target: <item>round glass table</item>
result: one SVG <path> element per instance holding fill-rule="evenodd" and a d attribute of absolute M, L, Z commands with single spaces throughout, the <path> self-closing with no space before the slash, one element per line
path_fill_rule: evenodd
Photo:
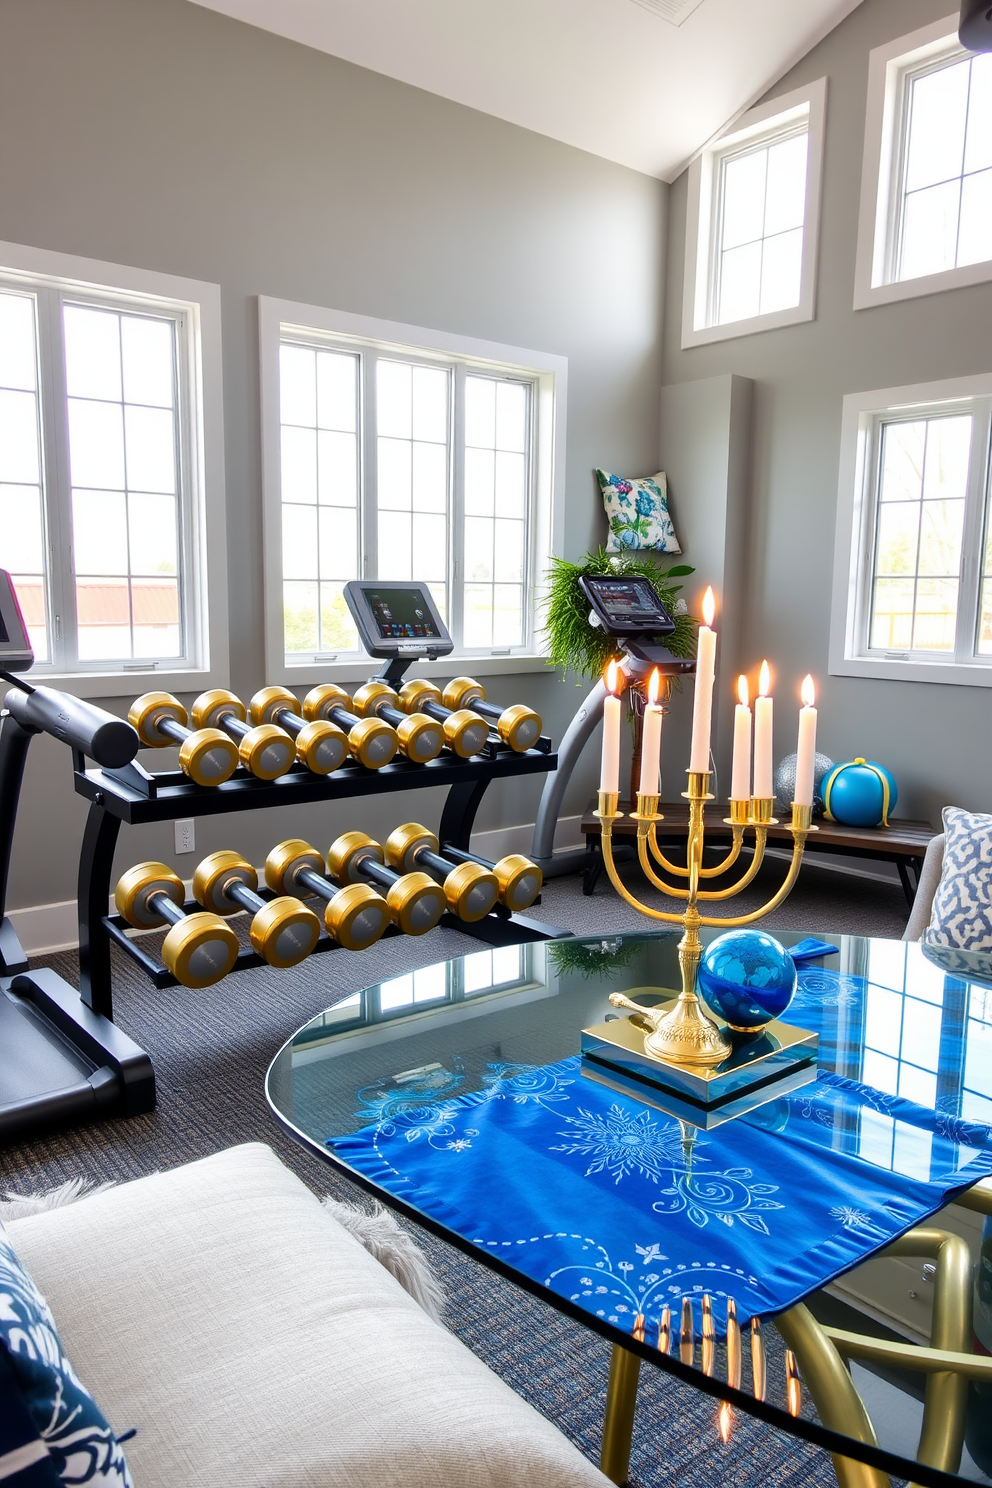
<path fill-rule="evenodd" d="M 704 1075 L 644 1068 L 642 1015 L 610 1003 L 614 993 L 650 1009 L 676 996 L 678 934 L 661 931 L 486 949 L 380 982 L 334 1004 L 299 1030 L 271 1062 L 265 1090 L 275 1116 L 289 1133 L 377 1198 L 614 1344 L 600 1462 L 615 1483 L 626 1481 L 639 1368 L 645 1360 L 714 1397 L 713 1432 L 726 1441 L 740 1410 L 829 1451 L 842 1488 L 881 1488 L 894 1476 L 926 1485 L 990 1481 L 992 1459 L 992 1220 L 987 1224 L 973 1321 L 974 1263 L 992 1196 L 992 991 L 975 966 L 938 964 L 914 944 L 843 936 L 825 947 L 784 931 L 777 938 L 796 955 L 798 987 L 787 1013 L 762 1033 L 735 1038 L 731 1058 Z M 903 1396 L 909 1424 L 879 1447 L 867 1408 L 877 1382 Z"/>

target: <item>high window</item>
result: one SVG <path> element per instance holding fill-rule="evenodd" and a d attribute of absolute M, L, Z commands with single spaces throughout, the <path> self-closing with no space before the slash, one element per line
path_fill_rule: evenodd
<path fill-rule="evenodd" d="M 855 306 L 864 306 L 992 278 L 992 55 L 971 56 L 942 22 L 871 53 Z"/>
<path fill-rule="evenodd" d="M 214 335 L 216 304 L 195 300 L 154 293 L 162 278 L 144 294 L 19 267 L 33 256 L 50 268 L 52 256 L 0 248 L 11 267 L 0 269 L 0 565 L 10 570 L 33 644 L 38 673 L 95 675 L 94 690 L 115 691 L 113 676 L 138 671 L 205 673 L 209 667 L 210 631 L 206 565 L 203 318 Z M 215 489 L 214 505 L 221 508 L 210 525 L 222 535 L 223 491 Z M 61 261 L 67 267 L 113 270 L 107 266 Z M 211 468 L 216 482 L 223 477 L 217 450 Z M 223 593 L 223 551 L 214 580 Z M 209 298 L 213 287 L 197 286 Z"/>
<path fill-rule="evenodd" d="M 839 503 L 831 670 L 849 673 L 992 684 L 992 538 L 988 469 L 992 404 L 992 378 L 957 385 L 892 390 L 886 395 L 859 395 L 845 401 L 841 488 Z"/>
<path fill-rule="evenodd" d="M 700 155 L 690 168 L 683 323 L 683 347 L 813 318 L 817 227 L 825 89 L 824 80 L 751 111 L 729 133 Z"/>
<path fill-rule="evenodd" d="M 305 671 L 359 656 L 359 642 L 341 592 L 347 580 L 362 577 L 426 582 L 447 624 L 458 652 L 481 658 L 527 654 L 533 648 L 535 580 L 546 564 L 549 549 L 555 427 L 563 415 L 564 363 L 508 349 L 423 345 L 429 334 L 405 327 L 387 327 L 403 341 L 350 331 L 353 319 L 311 309 L 301 325 L 301 307 L 262 301 L 263 421 L 265 444 L 267 611 L 271 675 L 305 681 Z M 479 353 L 503 351 L 503 359 Z"/>

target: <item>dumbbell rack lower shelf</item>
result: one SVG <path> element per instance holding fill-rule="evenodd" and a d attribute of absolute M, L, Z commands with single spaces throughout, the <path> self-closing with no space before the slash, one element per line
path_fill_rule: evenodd
<path fill-rule="evenodd" d="M 199 787 L 178 770 L 150 773 L 136 762 L 115 771 L 91 766 L 75 751 L 75 791 L 90 802 L 79 862 L 78 895 L 80 986 L 83 1002 L 109 1019 L 113 1016 L 110 947 L 116 941 L 160 988 L 179 985 L 170 972 L 125 934 L 125 921 L 106 912 L 112 888 L 113 861 L 120 827 L 280 806 L 298 806 L 429 787 L 447 787 L 438 834 L 441 844 L 468 850 L 476 814 L 491 780 L 551 772 L 558 767 L 549 739 L 541 738 L 536 747 L 519 754 L 502 747 L 465 761 L 446 755 L 422 765 L 399 759 L 376 771 L 350 762 L 329 776 L 317 776 L 299 764 L 275 781 L 262 781 L 241 770 L 220 786 Z M 486 918 L 470 924 L 446 914 L 440 923 L 493 945 L 558 938 L 563 932 L 550 925 L 497 906 Z M 254 951 L 239 954 L 234 970 L 266 964 Z M 313 953 L 341 948 L 322 934 Z"/>

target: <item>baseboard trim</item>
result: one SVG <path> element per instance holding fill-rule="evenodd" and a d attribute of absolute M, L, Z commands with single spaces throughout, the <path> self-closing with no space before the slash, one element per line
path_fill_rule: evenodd
<path fill-rule="evenodd" d="M 75 899 L 9 910 L 8 917 L 27 955 L 31 957 L 76 949 L 78 944 L 77 904 Z M 533 824 L 523 824 L 474 833 L 472 840 L 473 850 L 483 856 L 495 860 L 510 853 L 531 853 Z M 555 837 L 555 850 L 565 852 L 583 844 L 580 829 L 581 815 L 559 819 Z M 188 893 L 192 883 L 187 882 L 186 887 Z"/>

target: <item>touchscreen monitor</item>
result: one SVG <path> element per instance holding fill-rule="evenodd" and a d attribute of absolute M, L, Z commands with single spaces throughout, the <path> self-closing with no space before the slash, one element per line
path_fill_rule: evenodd
<path fill-rule="evenodd" d="M 32 666 L 34 659 L 33 651 L 22 616 L 10 575 L 0 568 L 0 671 L 24 671 Z"/>
<path fill-rule="evenodd" d="M 411 581 L 350 581 L 344 588 L 344 596 L 357 626 L 365 650 L 373 656 L 388 657 L 400 655 L 430 657 L 448 654 L 453 644 L 427 585 Z"/>

